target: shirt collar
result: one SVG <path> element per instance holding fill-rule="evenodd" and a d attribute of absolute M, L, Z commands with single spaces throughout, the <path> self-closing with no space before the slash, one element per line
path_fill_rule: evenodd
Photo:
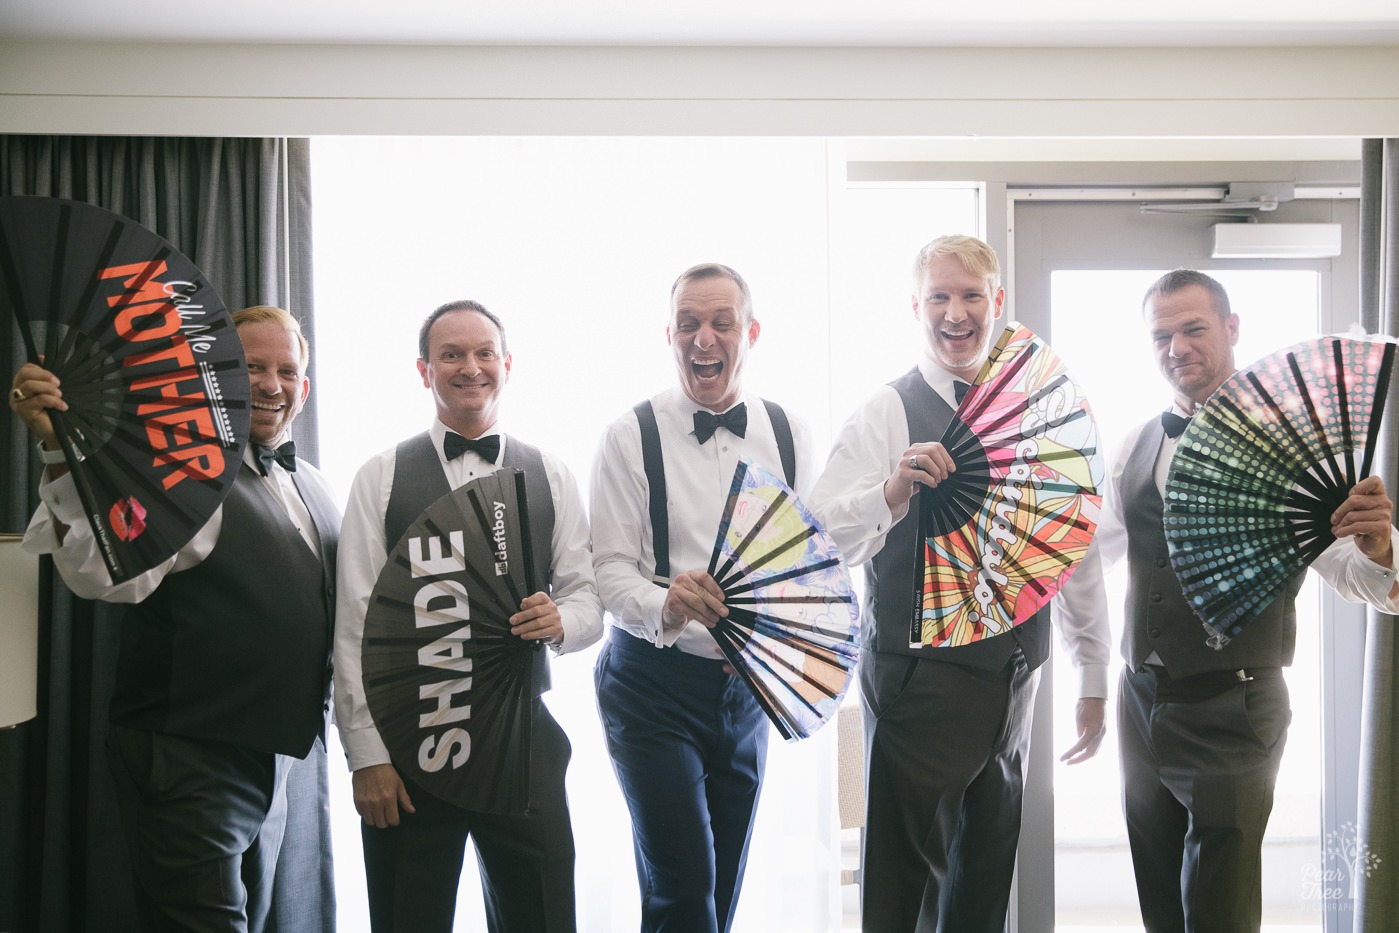
<path fill-rule="evenodd" d="M 740 394 L 732 405 L 720 412 L 713 412 L 709 409 L 695 402 L 681 389 L 677 387 L 672 390 L 676 393 L 677 410 L 683 414 L 685 422 L 689 423 L 696 412 L 705 411 L 714 414 L 722 414 L 740 404 L 748 403 L 751 412 L 753 399 L 745 394 Z"/>
<path fill-rule="evenodd" d="M 926 354 L 922 354 L 918 361 L 918 368 L 926 383 L 951 407 L 955 410 L 957 406 L 953 384 L 959 378 L 933 360 Z"/>

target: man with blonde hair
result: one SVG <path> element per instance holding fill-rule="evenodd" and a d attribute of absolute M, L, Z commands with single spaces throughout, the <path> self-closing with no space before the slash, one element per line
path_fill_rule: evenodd
<path fill-rule="evenodd" d="M 309 396 L 308 349 L 297 320 L 280 308 L 257 306 L 232 315 L 245 354 L 251 387 L 250 439 L 243 462 L 223 504 L 185 546 L 151 571 L 114 585 L 81 507 L 48 412 L 68 410 L 57 376 L 33 363 L 22 366 L 13 379 L 8 403 L 39 441 L 46 470 L 39 487 L 42 501 L 25 535 L 25 550 L 51 555 L 65 582 L 78 597 L 130 604 L 123 625 L 107 747 L 130 852 L 143 931 L 261 931 L 270 911 L 275 868 L 286 819 L 286 776 L 293 759 L 305 758 L 324 732 L 334 602 L 335 554 L 341 516 L 318 470 L 295 458 L 288 431 Z M 298 928 L 298 918 L 282 917 L 282 928 Z"/>
<path fill-rule="evenodd" d="M 1049 612 L 1043 611 L 1005 635 L 962 647 L 909 648 L 908 627 L 912 617 L 918 516 L 912 505 L 917 492 L 937 486 L 955 467 L 939 442 L 967 386 L 976 377 L 1000 331 L 1005 298 L 996 255 L 986 243 L 969 236 L 944 236 L 924 245 L 914 264 L 913 316 L 924 350 L 913 369 L 876 392 L 845 423 L 810 500 L 813 509 L 851 563 L 864 562 L 866 575 L 860 679 L 865 725 L 868 815 L 863 864 L 862 909 L 864 930 L 954 933 L 999 933 L 1004 929 L 1021 820 L 1021 806 L 1038 672 L 1050 652 Z M 1060 632 L 1080 677 L 1076 742 L 1062 757 L 1073 764 L 1095 755 L 1103 734 L 1108 648 L 1107 620 L 1102 616 Z"/>

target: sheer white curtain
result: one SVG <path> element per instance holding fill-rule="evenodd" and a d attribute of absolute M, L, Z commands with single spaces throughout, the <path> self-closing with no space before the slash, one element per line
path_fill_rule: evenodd
<path fill-rule="evenodd" d="M 920 190 L 874 204 L 831 182 L 830 144 L 821 140 L 467 138 L 315 139 L 312 154 L 319 382 L 323 467 L 343 496 L 363 460 L 429 425 L 433 407 L 415 372 L 417 325 L 432 308 L 451 298 L 476 298 L 504 319 L 514 360 L 503 408 L 503 426 L 565 458 L 586 493 L 595 446 L 606 423 L 675 378 L 665 334 L 670 284 L 679 272 L 698 261 L 721 261 L 738 269 L 749 280 L 762 332 L 746 370 L 749 387 L 809 420 L 822 446 L 862 396 L 913 364 L 908 335 L 908 266 L 921 243 L 942 232 L 975 231 L 975 191 Z M 775 738 L 736 925 L 739 931 L 820 931 L 841 926 L 833 728 L 797 745 Z M 568 784 L 576 838 L 580 928 L 600 933 L 637 928 L 640 914 L 628 819 L 603 743 L 591 684 L 595 648 L 556 660 L 549 705 L 574 744 Z M 341 758 L 331 767 L 341 931 L 367 930 L 358 829 Z M 484 929 L 478 883 L 469 857 L 458 908 L 458 930 Z M 833 216 L 846 234 L 832 238 Z"/>

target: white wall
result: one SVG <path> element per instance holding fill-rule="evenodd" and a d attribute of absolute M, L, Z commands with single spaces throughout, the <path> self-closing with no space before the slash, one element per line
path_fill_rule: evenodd
<path fill-rule="evenodd" d="M 0 41 L 0 132 L 211 135 L 422 134 L 483 135 L 712 135 L 949 137 L 1347 137 L 1399 135 L 1399 47 L 1142 49 L 580 48 L 96 44 Z"/>

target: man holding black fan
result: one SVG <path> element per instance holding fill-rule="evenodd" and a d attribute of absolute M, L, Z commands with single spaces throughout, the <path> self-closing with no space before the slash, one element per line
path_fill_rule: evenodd
<path fill-rule="evenodd" d="M 539 591 L 526 595 L 508 621 L 513 635 L 563 654 L 587 647 L 601 635 L 601 608 L 595 589 L 587 524 L 576 482 L 560 460 L 500 431 L 500 404 L 512 363 L 501 321 L 478 302 L 460 299 L 436 308 L 420 327 L 418 372 L 434 401 L 437 416 L 428 430 L 367 461 L 355 478 L 347 508 L 341 549 L 335 660 L 337 722 L 353 776 L 354 801 L 361 816 L 372 930 L 444 933 L 452 928 L 465 841 L 473 837 L 481 872 L 491 933 L 567 933 L 575 929 L 574 844 L 563 782 L 572 747 L 538 695 L 548 688 L 547 654 L 534 655 L 528 812 L 505 812 L 454 804 L 431 794 L 410 776 L 417 762 L 390 759 L 389 746 L 402 737 L 382 734 L 367 693 L 363 636 L 372 593 L 391 552 L 421 513 L 451 491 L 506 467 L 523 470 L 536 561 L 545 574 Z M 425 696 L 421 718 L 477 722 L 483 711 L 463 708 L 460 696 Z M 431 659 L 470 672 L 470 662 L 445 650 Z M 427 761 L 427 769 L 441 767 L 442 757 Z"/>
<path fill-rule="evenodd" d="M 709 262 L 686 269 L 672 285 L 668 336 L 680 384 L 642 402 L 607 428 L 598 452 L 592 486 L 594 558 L 600 594 L 614 621 L 595 668 L 598 705 L 613 765 L 631 814 L 644 930 L 727 931 L 733 922 L 766 761 L 768 719 L 747 686 L 727 665 L 709 629 L 727 612 L 719 585 L 706 571 L 739 456 L 755 461 L 799 490 L 810 484 L 814 472 L 805 430 L 775 405 L 743 393 L 746 354 L 760 333 L 747 282 L 729 266 Z"/>
<path fill-rule="evenodd" d="M 1049 655 L 1050 625 L 1046 610 L 999 636 L 956 647 L 909 647 L 917 572 L 918 492 L 937 487 L 956 467 L 940 442 L 970 382 L 978 375 L 1001 331 L 1004 299 L 997 256 L 987 244 L 970 236 L 944 236 L 925 245 L 914 261 L 913 318 L 924 343 L 916 367 L 872 395 L 845 423 L 811 498 L 812 509 L 851 563 L 865 562 L 866 580 L 859 673 L 865 722 L 867 817 L 863 859 L 862 914 L 864 930 L 952 933 L 998 933 L 1004 928 L 1015 862 L 1038 669 Z M 1059 628 L 1080 678 L 1076 742 L 1062 757 L 1073 764 L 1094 756 L 1102 739 L 1109 649 L 1106 617 Z"/>
<path fill-rule="evenodd" d="M 1170 563 L 1163 524 L 1168 469 L 1190 418 L 1234 373 L 1239 321 L 1220 282 L 1198 271 L 1180 269 L 1160 277 L 1145 294 L 1142 312 L 1161 372 L 1174 391 L 1172 408 L 1128 434 L 1114 467 L 1095 544 L 1104 565 L 1127 557 L 1129 583 L 1118 710 L 1126 821 L 1141 910 L 1147 931 L 1257 931 L 1261 925 L 1262 883 L 1261 849 L 1291 714 L 1282 668 L 1291 665 L 1296 635 L 1295 598 L 1303 580 L 1301 573 L 1232 640 L 1208 639 Z M 1331 520 L 1336 541 L 1311 566 L 1346 599 L 1367 602 L 1385 612 L 1399 614 L 1399 584 L 1395 583 L 1393 507 L 1378 476 L 1357 482 Z M 1093 554 L 1065 590 L 1089 593 L 1094 601 L 1088 614 L 1106 618 L 1108 606 Z M 1075 613 L 1083 602 L 1066 604 Z"/>
<path fill-rule="evenodd" d="M 251 380 L 251 440 L 230 492 L 208 522 L 174 555 L 147 572 L 113 585 L 69 472 L 48 412 L 69 410 L 57 377 L 29 363 L 16 374 L 9 397 L 11 406 L 39 440 L 40 457 L 48 466 L 39 490 L 44 502 L 31 522 L 24 544 L 31 552 L 51 554 L 66 583 L 81 598 L 132 604 L 121 624 L 121 644 L 107 746 L 132 859 L 143 930 L 261 931 L 271 906 L 274 873 L 286 818 L 286 776 L 292 759 L 305 757 L 325 730 L 339 512 L 319 471 L 295 457 L 288 431 L 309 395 L 309 351 L 298 322 L 283 309 L 259 306 L 233 314 Z"/>

